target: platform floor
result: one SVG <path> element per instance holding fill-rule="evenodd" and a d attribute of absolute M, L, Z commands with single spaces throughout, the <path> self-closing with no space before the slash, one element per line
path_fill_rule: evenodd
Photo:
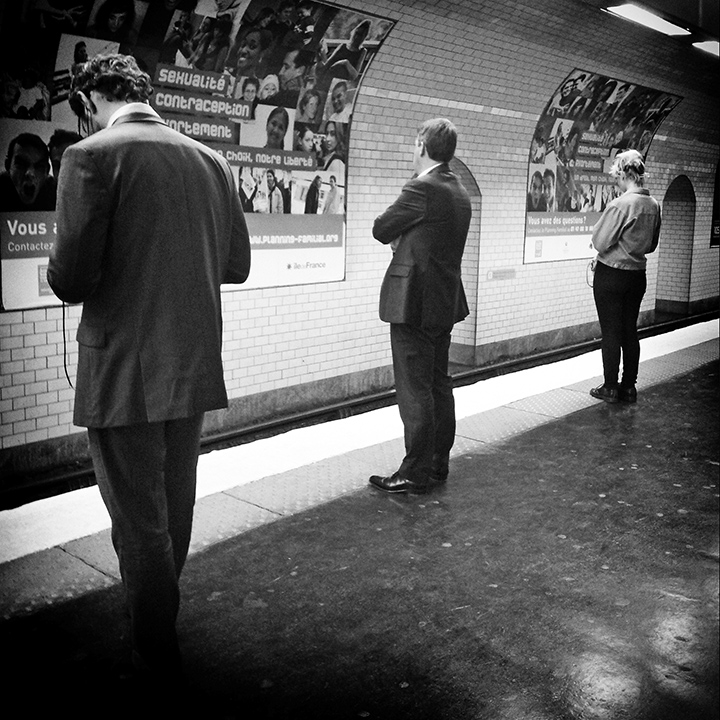
<path fill-rule="evenodd" d="M 429 496 L 385 496 L 366 485 L 369 474 L 393 472 L 402 457 L 401 424 L 393 407 L 201 456 L 195 530 L 183 582 L 179 627 L 192 703 L 175 717 L 456 720 L 707 720 L 718 717 L 718 393 L 718 322 L 714 321 L 643 340 L 638 405 L 608 405 L 590 398 L 587 389 L 601 382 L 599 352 L 478 383 L 455 391 L 459 421 L 448 486 Z M 117 678 L 115 662 L 125 653 L 123 599 L 106 516 L 95 487 L 0 513 L 0 628 L 6 708 L 20 702 L 26 717 L 66 710 L 76 717 L 156 717 Z"/>

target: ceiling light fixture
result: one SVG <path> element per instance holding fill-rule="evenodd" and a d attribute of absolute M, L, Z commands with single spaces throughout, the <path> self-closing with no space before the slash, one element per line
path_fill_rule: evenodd
<path fill-rule="evenodd" d="M 719 42 L 715 40 L 716 41 L 706 41 L 693 43 L 693 47 L 697 48 L 704 51 L 714 55 L 717 57 L 720 57 L 720 47 Z"/>
<path fill-rule="evenodd" d="M 611 14 L 616 15 L 671 36 L 676 36 L 691 35 L 690 31 L 667 21 L 647 10 L 633 4 L 628 3 L 622 5 L 607 7 L 605 10 Z"/>

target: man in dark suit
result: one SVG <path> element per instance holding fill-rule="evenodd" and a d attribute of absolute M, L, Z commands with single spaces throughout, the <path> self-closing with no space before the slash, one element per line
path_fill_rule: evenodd
<path fill-rule="evenodd" d="M 455 126 L 447 119 L 434 119 L 424 122 L 415 141 L 414 164 L 416 175 L 404 187 L 399 197 L 374 223 L 373 234 L 376 239 L 393 247 L 394 254 L 382 285 L 380 296 L 380 319 L 391 324 L 391 344 L 398 405 L 404 428 L 406 454 L 398 470 L 389 477 L 372 476 L 369 483 L 377 489 L 391 493 L 425 493 L 445 481 L 448 474 L 449 454 L 454 441 L 455 413 L 451 379 L 448 374 L 448 356 L 452 326 L 469 314 L 461 278 L 461 263 L 471 216 L 471 206 L 468 194 L 448 165 L 454 154 L 457 138 Z"/>
<path fill-rule="evenodd" d="M 97 482 L 112 521 L 112 538 L 118 557 L 130 614 L 133 666 L 153 679 L 174 680 L 182 674 L 175 624 L 179 606 L 178 579 L 188 552 L 195 496 L 196 469 L 204 411 L 228 406 L 221 359 L 222 326 L 220 284 L 245 282 L 250 270 L 249 235 L 229 165 L 217 153 L 169 128 L 146 102 L 152 92 L 150 79 L 128 55 L 99 56 L 85 63 L 75 77 L 70 104 L 92 134 L 65 151 L 58 182 L 57 239 L 49 263 L 48 280 L 58 298 L 71 303 L 85 302 L 77 335 L 79 346 L 74 422 L 87 428 Z"/>

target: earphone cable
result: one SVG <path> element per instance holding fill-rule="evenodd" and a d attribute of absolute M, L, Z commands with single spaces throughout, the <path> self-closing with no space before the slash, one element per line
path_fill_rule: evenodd
<path fill-rule="evenodd" d="M 62 325 L 63 347 L 63 362 L 65 374 L 68 382 L 71 388 L 74 389 L 74 386 L 70 378 L 68 367 L 67 352 L 66 327 L 66 303 L 62 302 Z"/>

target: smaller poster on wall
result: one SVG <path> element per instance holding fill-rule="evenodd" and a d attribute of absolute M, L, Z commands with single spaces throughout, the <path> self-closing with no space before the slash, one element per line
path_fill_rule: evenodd
<path fill-rule="evenodd" d="M 31 308 L 59 304 L 46 279 L 48 256 L 55 240 L 55 213 L 38 211 L 32 212 L 19 211 L 12 213 L 0 213 L 0 255 L 2 271 L 3 303 L 9 307 Z"/>
<path fill-rule="evenodd" d="M 658 127 L 680 100 L 678 96 L 582 70 L 575 69 L 561 84 L 547 105 L 537 124 L 531 143 L 528 168 L 524 260 L 525 264 L 592 257 L 595 253 L 591 242 L 592 230 L 606 206 L 620 192 L 609 172 L 616 153 L 633 148 L 645 156 Z"/>
<path fill-rule="evenodd" d="M 4 170 L 0 175 L 0 279 L 2 290 L 2 307 L 6 309 L 43 307 L 61 304 L 50 289 L 45 277 L 49 254 L 55 240 L 55 225 L 56 179 L 64 148 L 80 139 L 79 134 L 58 127 L 49 122 L 34 120 L 5 120 L 0 122 L 0 148 L 4 158 Z"/>

